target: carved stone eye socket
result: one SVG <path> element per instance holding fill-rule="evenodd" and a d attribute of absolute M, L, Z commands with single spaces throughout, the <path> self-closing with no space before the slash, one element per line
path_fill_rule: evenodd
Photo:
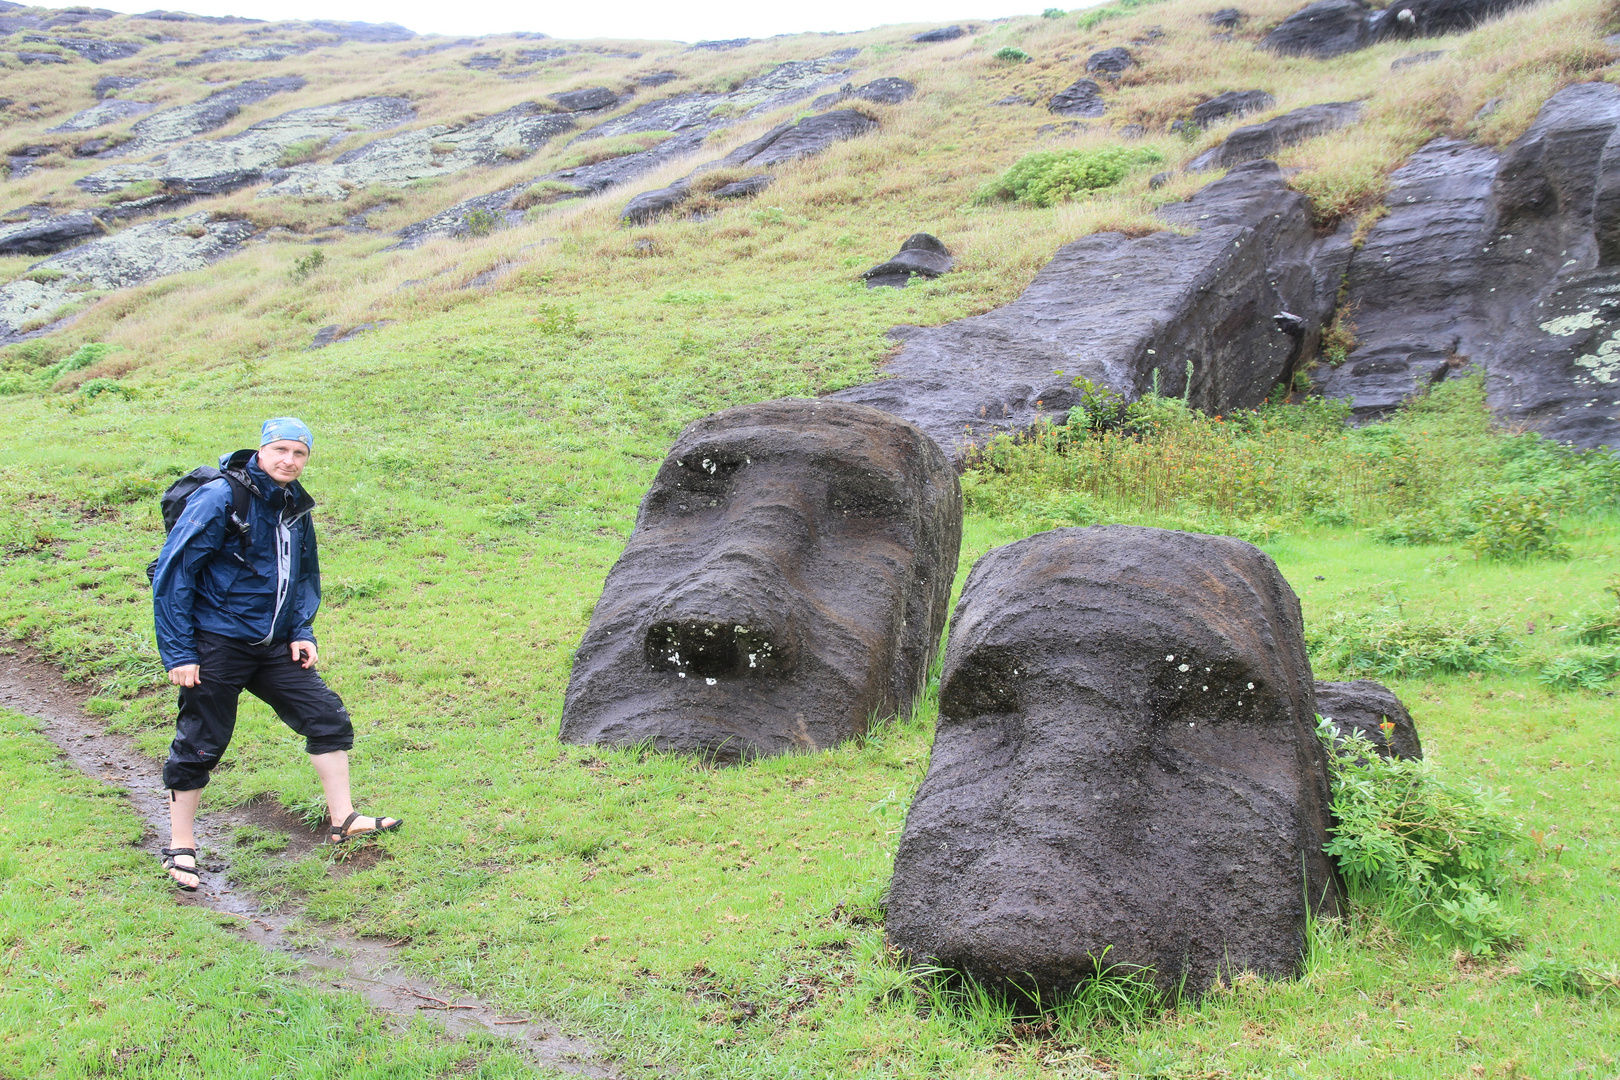
<path fill-rule="evenodd" d="M 962 719 L 984 715 L 1014 713 L 1023 710 L 1019 684 L 1028 674 L 1026 667 L 1010 649 L 994 646 L 985 646 L 976 650 L 964 660 L 954 665 L 948 674 L 940 695 L 940 714 L 946 717 Z"/>

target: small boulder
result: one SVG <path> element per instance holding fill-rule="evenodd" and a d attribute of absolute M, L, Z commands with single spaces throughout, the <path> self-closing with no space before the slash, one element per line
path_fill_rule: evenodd
<path fill-rule="evenodd" d="M 0 225 L 0 255 L 15 256 L 44 256 L 64 249 L 85 240 L 105 234 L 107 228 L 89 211 L 76 211 L 70 213 L 43 217 L 12 224 Z"/>
<path fill-rule="evenodd" d="M 898 104 L 911 98 L 916 93 L 916 86 L 907 80 L 895 77 L 884 77 L 855 88 L 850 92 L 850 96 L 873 103 L 884 104 Z"/>
<path fill-rule="evenodd" d="M 1233 131 L 1223 143 L 1202 153 L 1187 166 L 1188 171 L 1198 172 L 1214 168 L 1229 168 L 1240 163 L 1269 157 L 1280 149 L 1350 124 L 1358 119 L 1363 106 L 1361 102 L 1342 102 L 1305 106 L 1262 123 L 1239 128 Z"/>
<path fill-rule="evenodd" d="M 144 46 L 136 42 L 121 42 L 92 38 L 65 38 L 54 40 L 54 44 L 67 49 L 94 63 L 126 59 L 141 51 Z"/>
<path fill-rule="evenodd" d="M 59 54 L 30 51 L 18 51 L 15 55 L 22 64 L 68 64 L 67 58 Z"/>
<path fill-rule="evenodd" d="M 722 185 L 708 193 L 712 198 L 725 200 L 752 197 L 764 191 L 775 179 L 768 173 L 757 175 Z"/>
<path fill-rule="evenodd" d="M 1390 70 L 1397 70 L 1407 67 L 1431 62 L 1445 55 L 1445 50 L 1435 50 L 1422 52 L 1399 58 L 1391 62 Z"/>
<path fill-rule="evenodd" d="M 1236 539 L 1128 526 L 1055 529 L 991 551 L 972 569 L 954 612 L 941 679 L 939 717 L 927 774 L 913 799 L 896 855 L 885 922 L 889 943 L 910 957 L 1028 993 L 1058 994 L 1109 965 L 1150 969 L 1161 987 L 1201 994 L 1217 980 L 1249 971 L 1267 978 L 1291 977 L 1301 970 L 1309 916 L 1336 912 L 1340 895 L 1336 870 L 1323 851 L 1330 824 L 1326 753 L 1316 735 L 1314 690 L 1297 598 L 1267 554 Z"/>
<path fill-rule="evenodd" d="M 946 27 L 927 31 L 914 35 L 911 40 L 916 43 L 937 43 L 955 40 L 963 36 L 966 32 L 960 25 L 952 25 Z"/>
<path fill-rule="evenodd" d="M 1372 10 L 1361 0 L 1318 0 L 1284 20 L 1262 40 L 1261 47 L 1285 55 L 1306 55 L 1321 59 L 1364 48 L 1372 43 L 1373 38 L 1369 23 Z"/>
<path fill-rule="evenodd" d="M 1422 759 L 1423 753 L 1417 729 L 1408 711 L 1391 690 L 1382 684 L 1371 680 L 1356 680 L 1347 682 L 1316 681 L 1315 686 L 1317 712 L 1322 717 L 1335 723 L 1340 731 L 1339 744 L 1351 732 L 1359 733 L 1369 741 L 1382 758 Z M 1386 732 L 1383 725 L 1387 723 L 1392 727 Z"/>
<path fill-rule="evenodd" d="M 1266 110 L 1276 106 L 1275 98 L 1269 93 L 1259 89 L 1244 91 L 1228 91 L 1198 105 L 1193 110 L 1193 122 L 1204 130 L 1220 120 Z"/>
<path fill-rule="evenodd" d="M 922 690 L 947 612 L 960 544 L 962 504 L 956 473 L 938 446 L 914 426 L 876 409 L 828 400 L 785 399 L 730 408 L 691 423 L 678 437 L 642 502 L 633 534 L 607 579 L 575 657 L 563 708 L 560 737 L 565 743 L 652 747 L 731 762 L 759 756 L 826 749 L 865 732 L 871 720 L 902 713 Z"/>
<path fill-rule="evenodd" d="M 1246 16 L 1238 8 L 1224 8 L 1210 14 L 1205 18 L 1210 25 L 1223 29 L 1234 29 L 1242 23 Z"/>
<path fill-rule="evenodd" d="M 590 87 L 552 94 L 550 98 L 565 110 L 571 112 L 588 111 L 615 107 L 619 101 L 619 96 L 607 87 Z"/>
<path fill-rule="evenodd" d="M 1056 94 L 1047 103 L 1048 111 L 1058 114 L 1091 117 L 1101 116 L 1106 110 L 1106 103 L 1101 99 L 1101 85 L 1090 79 L 1082 78 Z"/>
<path fill-rule="evenodd" d="M 945 245 L 930 233 L 916 233 L 903 242 L 898 253 L 889 260 L 864 272 L 861 276 L 866 282 L 868 288 L 883 287 L 905 288 L 916 275 L 931 278 L 940 276 L 954 268 L 954 261 Z"/>
<path fill-rule="evenodd" d="M 1091 54 L 1086 63 L 1085 69 L 1088 74 L 1100 74 L 1111 77 L 1115 77 L 1134 65 L 1134 59 L 1129 51 L 1122 47 L 1114 47 Z"/>
<path fill-rule="evenodd" d="M 502 59 L 498 54 L 475 54 L 462 62 L 463 66 L 475 70 L 493 70 L 501 67 Z"/>

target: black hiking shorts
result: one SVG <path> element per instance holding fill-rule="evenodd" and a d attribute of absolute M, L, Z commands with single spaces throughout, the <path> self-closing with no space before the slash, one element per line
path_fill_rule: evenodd
<path fill-rule="evenodd" d="M 200 667 L 200 683 L 180 689 L 177 731 L 162 776 L 168 789 L 183 791 L 201 789 L 227 749 L 235 727 L 239 694 L 245 689 L 270 706 L 284 723 L 305 738 L 307 753 L 314 755 L 352 748 L 354 728 L 342 702 L 313 669 L 306 669 L 291 658 L 289 642 L 261 645 L 200 632 L 195 635 Z"/>

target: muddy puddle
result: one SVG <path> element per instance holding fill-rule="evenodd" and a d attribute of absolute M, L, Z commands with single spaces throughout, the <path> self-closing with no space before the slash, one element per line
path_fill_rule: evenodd
<path fill-rule="evenodd" d="M 196 894 L 176 893 L 178 902 L 230 915 L 243 938 L 303 960 L 302 979 L 312 985 L 358 993 L 375 1009 L 399 1019 L 422 1016 L 457 1037 L 479 1030 L 513 1043 L 541 1067 L 587 1077 L 616 1078 L 622 1075 L 586 1041 L 565 1034 L 555 1023 L 539 1017 L 504 1013 L 486 1002 L 403 972 L 389 943 L 357 936 L 334 926 L 307 921 L 294 905 L 267 909 L 252 894 L 231 884 L 228 857 L 232 832 L 246 824 L 289 838 L 283 857 L 309 856 L 323 837 L 273 800 L 260 798 L 234 809 L 200 813 L 197 827 L 203 883 Z M 87 692 L 63 681 L 55 668 L 25 656 L 0 656 L 0 705 L 42 721 L 45 734 L 77 770 L 120 789 L 147 828 L 141 845 L 153 855 L 153 874 L 161 874 L 155 855 L 168 836 L 166 794 L 161 784 L 159 763 L 138 751 L 129 738 L 109 733 L 82 709 Z M 374 848 L 332 865 L 331 873 L 350 873 L 374 862 Z"/>

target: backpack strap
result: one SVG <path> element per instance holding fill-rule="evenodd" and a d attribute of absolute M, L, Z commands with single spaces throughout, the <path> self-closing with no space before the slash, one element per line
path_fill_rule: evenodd
<path fill-rule="evenodd" d="M 245 548 L 250 544 L 249 508 L 253 490 L 253 483 L 246 470 L 247 463 L 256 451 L 244 449 L 233 452 L 220 474 L 226 480 L 232 496 L 230 517 L 227 529 L 227 535 L 233 530 Z"/>

